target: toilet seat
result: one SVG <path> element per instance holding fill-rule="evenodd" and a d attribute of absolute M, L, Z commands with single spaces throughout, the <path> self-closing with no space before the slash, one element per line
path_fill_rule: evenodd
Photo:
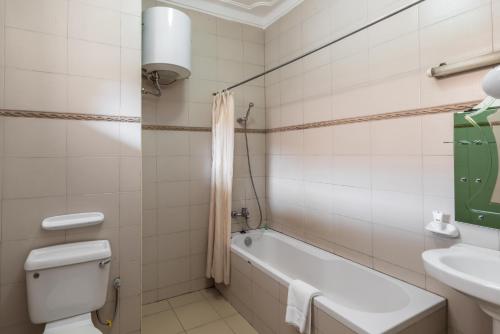
<path fill-rule="evenodd" d="M 90 313 L 80 315 L 52 322 L 46 324 L 43 334 L 102 334 L 102 332 L 97 329 L 92 322 Z"/>

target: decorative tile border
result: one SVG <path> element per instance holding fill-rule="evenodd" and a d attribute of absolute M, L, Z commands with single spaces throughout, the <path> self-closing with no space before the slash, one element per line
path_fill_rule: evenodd
<path fill-rule="evenodd" d="M 463 111 L 472 108 L 482 101 L 473 101 L 468 102 L 446 105 L 402 111 L 379 114 L 363 116 L 318 122 L 267 129 L 266 133 L 271 133 L 293 131 L 317 128 L 327 127 L 346 124 L 384 120 L 408 117 L 443 113 Z"/>
<path fill-rule="evenodd" d="M 267 129 L 248 129 L 247 133 L 271 133 L 293 131 L 325 127 L 347 124 L 399 118 L 444 113 L 463 111 L 472 108 L 481 101 L 472 101 L 470 102 L 461 103 L 439 106 L 402 111 L 340 119 L 310 123 Z M 9 117 L 39 118 L 44 119 L 54 119 L 73 120 L 139 123 L 141 122 L 141 117 L 123 116 L 93 114 L 71 113 L 21 110 L 0 109 L 0 116 Z M 148 125 L 146 124 L 141 126 L 145 130 L 170 131 L 211 132 L 211 127 L 176 126 L 168 125 Z M 235 128 L 236 133 L 243 133 L 243 128 Z"/>
<path fill-rule="evenodd" d="M 40 111 L 19 110 L 0 109 L 0 116 L 9 117 L 37 118 L 44 119 L 78 120 L 87 121 L 99 121 L 116 122 L 139 123 L 141 122 L 141 117 L 123 116 L 106 115 L 94 114 L 70 113 Z"/>
<path fill-rule="evenodd" d="M 145 124 L 141 126 L 143 130 L 167 131 L 176 131 L 199 132 L 211 132 L 211 127 L 202 127 L 182 126 L 160 125 L 147 125 Z M 260 133 L 265 134 L 267 130 L 263 129 L 247 129 L 247 133 Z M 244 132 L 242 128 L 236 128 L 235 131 L 237 133 L 242 133 Z"/>

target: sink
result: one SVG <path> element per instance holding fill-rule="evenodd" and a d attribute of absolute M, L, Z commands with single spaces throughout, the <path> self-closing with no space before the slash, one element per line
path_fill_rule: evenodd
<path fill-rule="evenodd" d="M 425 251 L 422 255 L 426 272 L 434 278 L 451 287 L 476 299 L 483 311 L 493 318 L 493 334 L 500 334 L 500 252 L 473 246 L 462 244 L 458 244 L 446 249 L 436 249 Z"/>

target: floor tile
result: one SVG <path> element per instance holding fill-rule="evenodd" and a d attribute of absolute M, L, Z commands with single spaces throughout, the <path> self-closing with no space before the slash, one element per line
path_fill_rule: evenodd
<path fill-rule="evenodd" d="M 191 329 L 214 321 L 220 319 L 219 315 L 216 312 L 212 306 L 206 301 L 202 301 L 183 306 L 175 309 L 175 313 L 176 313 L 182 325 L 186 329 Z"/>
<path fill-rule="evenodd" d="M 205 299 L 204 298 L 200 291 L 195 292 L 182 295 L 168 299 L 168 300 L 170 304 L 173 308 L 177 308 L 183 306 L 193 303 L 202 301 Z"/>
<path fill-rule="evenodd" d="M 219 321 L 213 322 L 206 325 L 204 325 L 188 331 L 187 333 L 190 334 L 234 334 L 233 332 L 224 321 L 220 320 Z"/>
<path fill-rule="evenodd" d="M 203 294 L 207 300 L 221 317 L 227 317 L 238 313 L 225 299 L 216 289 L 207 289 L 202 291 L 202 295 Z"/>
<path fill-rule="evenodd" d="M 234 333 L 239 334 L 258 334 L 258 333 L 241 315 L 237 314 L 230 317 L 223 319 L 227 323 Z"/>
<path fill-rule="evenodd" d="M 143 305 L 142 308 L 142 317 L 146 316 L 161 312 L 163 312 L 171 309 L 171 307 L 167 300 L 162 301 L 149 304 Z"/>
<path fill-rule="evenodd" d="M 148 316 L 144 317 L 142 321 L 142 334 L 174 334 L 183 333 L 184 331 L 180 323 L 175 315 L 173 311 L 165 311 Z"/>

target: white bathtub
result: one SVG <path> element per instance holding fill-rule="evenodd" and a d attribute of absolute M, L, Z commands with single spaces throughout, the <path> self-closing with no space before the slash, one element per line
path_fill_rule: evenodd
<path fill-rule="evenodd" d="M 286 287 L 292 279 L 300 279 L 321 290 L 323 295 L 315 299 L 315 306 L 356 333 L 397 333 L 445 306 L 445 299 L 419 288 L 383 274 L 272 230 L 260 230 L 242 234 L 234 234 L 232 238 L 232 251 L 279 282 Z M 247 246 L 244 241 L 251 238 L 251 244 Z"/>

